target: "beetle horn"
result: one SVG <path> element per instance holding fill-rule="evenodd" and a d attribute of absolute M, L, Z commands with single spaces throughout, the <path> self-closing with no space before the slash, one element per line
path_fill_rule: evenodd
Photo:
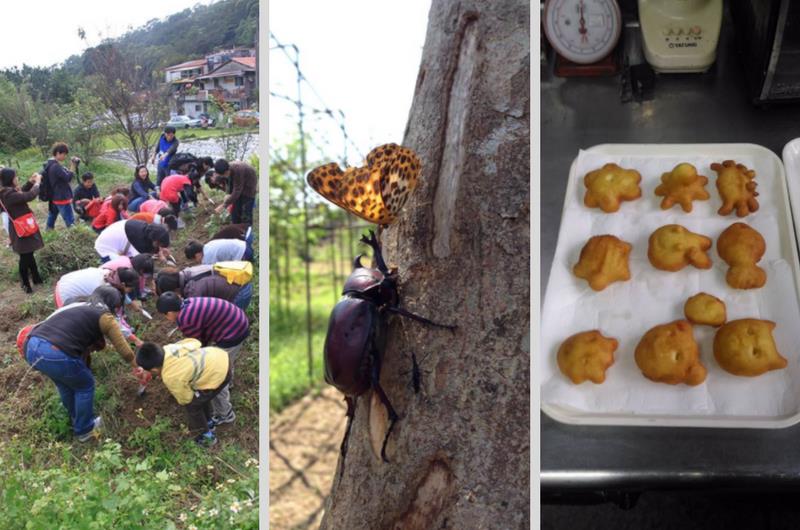
<path fill-rule="evenodd" d="M 359 254 L 360 255 L 357 255 L 353 262 L 353 268 L 355 269 L 360 268 L 364 268 L 360 261 L 363 255 Z"/>

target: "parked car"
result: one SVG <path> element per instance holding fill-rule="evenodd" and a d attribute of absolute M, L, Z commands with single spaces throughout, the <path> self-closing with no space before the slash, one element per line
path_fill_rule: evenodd
<path fill-rule="evenodd" d="M 235 113 L 233 117 L 233 125 L 240 127 L 248 127 L 255 126 L 259 124 L 259 112 L 252 110 L 240 110 Z"/>
<path fill-rule="evenodd" d="M 191 118 L 188 116 L 183 115 L 179 115 L 171 118 L 166 124 L 166 126 L 172 126 L 178 129 L 187 129 L 191 127 L 201 127 L 201 120 L 196 118 Z"/>
<path fill-rule="evenodd" d="M 214 127 L 216 120 L 207 113 L 202 113 L 197 116 L 201 121 L 201 127 L 205 128 L 210 127 Z"/>

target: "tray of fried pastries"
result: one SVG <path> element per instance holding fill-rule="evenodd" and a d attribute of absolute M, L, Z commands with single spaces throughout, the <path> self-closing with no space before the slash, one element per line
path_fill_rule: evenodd
<path fill-rule="evenodd" d="M 800 421 L 800 264 L 784 164 L 773 152 L 755 144 L 603 144 L 579 152 L 570 170 L 558 241 L 542 308 L 541 409 L 558 421 L 574 424 L 769 428 L 787 427 Z M 800 174 L 796 193 L 800 201 Z"/>

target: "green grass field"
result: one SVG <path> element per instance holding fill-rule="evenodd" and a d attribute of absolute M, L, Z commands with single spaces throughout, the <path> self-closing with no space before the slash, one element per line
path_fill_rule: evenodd
<path fill-rule="evenodd" d="M 181 142 L 211 138 L 215 138 L 227 134 L 233 135 L 249 133 L 258 133 L 258 127 L 246 128 L 234 127 L 227 129 L 216 127 L 206 129 L 198 128 L 182 129 L 177 131 L 176 135 Z M 118 134 L 108 135 L 103 138 L 103 146 L 104 150 L 117 150 L 125 145 L 124 137 Z M 152 133 L 152 141 L 156 142 L 163 130 L 158 129 Z"/>
<path fill-rule="evenodd" d="M 323 386 L 323 348 L 330 313 L 339 298 L 344 278 L 341 274 L 349 274 L 352 262 L 352 258 L 342 259 L 337 265 L 340 276 L 334 286 L 331 273 L 330 246 L 324 245 L 312 250 L 311 277 L 312 358 L 312 372 L 309 378 L 308 360 L 305 281 L 304 264 L 298 256 L 290 259 L 291 285 L 288 308 L 278 309 L 276 281 L 271 277 L 270 289 L 270 410 L 278 411 L 310 391 Z"/>

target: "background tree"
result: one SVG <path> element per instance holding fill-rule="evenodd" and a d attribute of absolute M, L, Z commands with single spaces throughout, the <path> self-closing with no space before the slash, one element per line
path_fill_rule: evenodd
<path fill-rule="evenodd" d="M 103 136 L 107 129 L 103 116 L 104 109 L 100 100 L 85 88 L 79 88 L 76 92 L 72 103 L 59 106 L 58 110 L 51 119 L 49 125 L 53 136 L 68 143 L 72 152 L 79 157 L 88 165 L 104 151 L 103 142 Z"/>
<path fill-rule="evenodd" d="M 404 144 L 418 152 L 423 163 L 422 179 L 399 221 L 381 235 L 388 264 L 398 267 L 401 304 L 413 312 L 459 326 L 455 334 L 393 318 L 380 382 L 401 418 L 390 435 L 386 453 L 391 463 L 382 463 L 378 454 L 387 428 L 387 413 L 373 392 L 358 399 L 343 476 L 335 478 L 321 529 L 529 528 L 529 302 L 529 221 L 530 96 L 529 3 L 524 0 L 434 0 Z M 422 360 L 422 383 L 419 395 L 409 388 L 410 353 Z"/>
<path fill-rule="evenodd" d="M 47 153 L 53 140 L 49 124 L 56 111 L 55 104 L 36 99 L 32 96 L 29 84 L 23 83 L 17 86 L 4 77 L 0 75 L 0 118 L 11 125 L 29 139 L 29 145 L 34 145 L 40 148 L 43 154 Z"/>
<path fill-rule="evenodd" d="M 120 148 L 125 148 L 136 165 L 146 163 L 151 153 L 151 149 L 158 137 L 155 132 L 168 114 L 166 88 L 159 83 L 159 73 L 142 67 L 136 56 L 129 53 L 122 53 L 116 45 L 108 42 L 87 50 L 84 54 L 89 87 L 108 112 L 104 118 L 110 132 L 114 133 Z"/>

